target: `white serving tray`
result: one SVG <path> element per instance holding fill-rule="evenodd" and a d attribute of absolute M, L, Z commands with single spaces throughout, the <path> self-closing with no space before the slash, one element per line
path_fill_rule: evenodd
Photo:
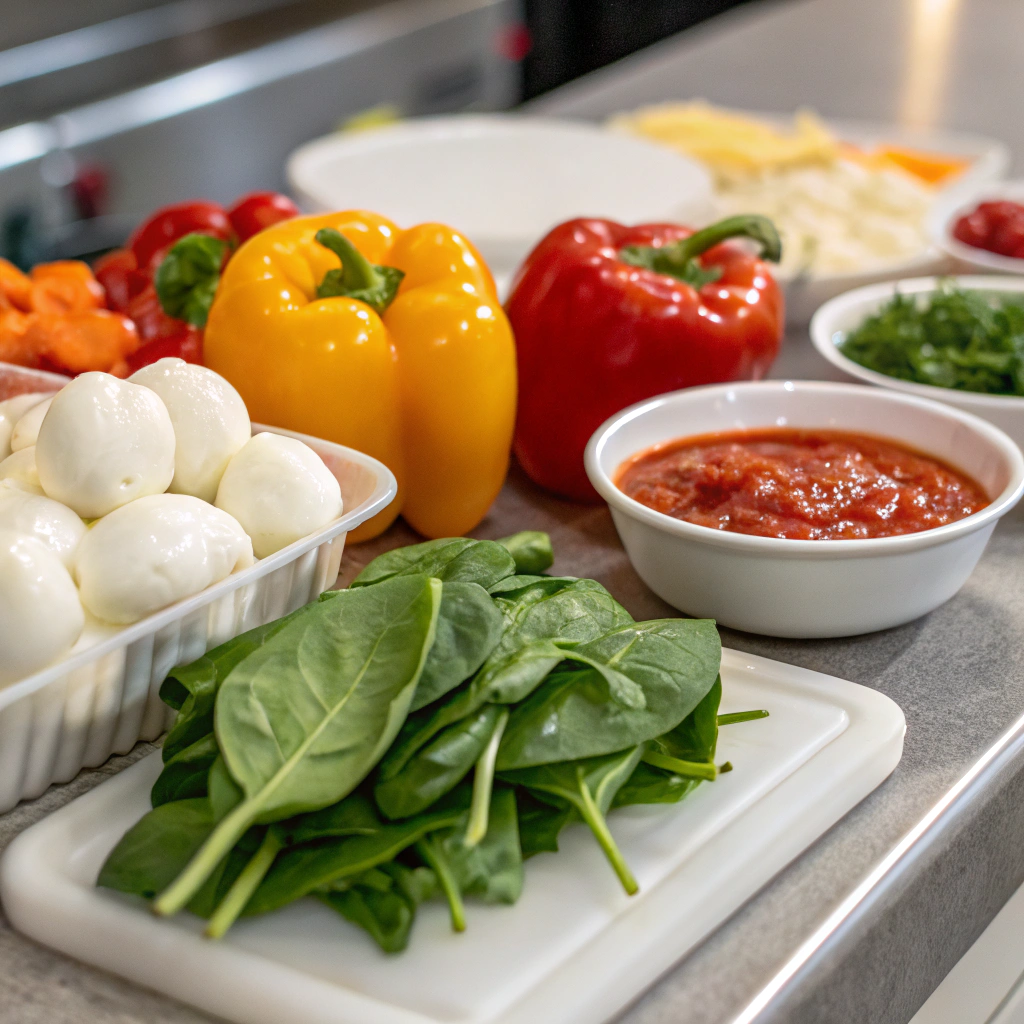
<path fill-rule="evenodd" d="M 723 658 L 724 712 L 765 706 L 771 718 L 723 728 L 718 759 L 732 761 L 736 770 L 701 788 L 680 804 L 622 809 L 610 815 L 611 828 L 640 885 L 639 895 L 626 897 L 592 838 L 581 824 L 565 830 L 558 855 L 542 854 L 527 862 L 524 895 L 515 907 L 468 904 L 466 933 L 452 934 L 443 905 L 422 907 L 407 952 L 383 955 L 364 934 L 312 900 L 237 925 L 219 944 L 201 937 L 201 922 L 187 915 L 158 920 L 137 900 L 93 887 L 101 864 L 118 839 L 149 807 L 148 791 L 161 766 L 156 753 L 26 831 L 12 843 L 0 865 L 0 898 L 13 926 L 46 945 L 239 1024 L 579 1024 L 594 1024 L 614 1016 L 889 775 L 900 759 L 906 722 L 897 704 L 876 691 L 822 674 L 729 650 Z"/>
<path fill-rule="evenodd" d="M 154 740 L 168 727 L 171 711 L 158 699 L 159 686 L 174 665 L 190 661 L 241 633 L 283 616 L 314 599 L 336 581 L 347 532 L 376 514 L 394 499 L 397 488 L 393 475 L 382 463 L 351 448 L 277 428 L 253 424 L 253 433 L 266 430 L 297 438 L 315 449 L 340 482 L 345 513 L 328 526 L 200 592 L 127 627 L 110 627 L 92 619 L 71 651 L 58 662 L 0 690 L 0 814 L 24 799 L 40 796 L 52 783 L 70 781 L 85 767 L 99 766 L 115 753 L 126 753 L 141 739 Z M 0 399 L 42 385 L 50 390 L 68 380 L 0 363 Z"/>

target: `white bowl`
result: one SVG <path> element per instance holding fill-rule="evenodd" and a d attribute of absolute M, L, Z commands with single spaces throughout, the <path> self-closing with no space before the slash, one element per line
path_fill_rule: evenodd
<path fill-rule="evenodd" d="M 302 146 L 289 157 L 287 169 L 289 184 L 303 205 L 314 210 L 364 208 L 380 211 L 405 228 L 426 221 L 442 221 L 465 233 L 479 249 L 497 278 L 508 278 L 541 237 L 560 222 L 579 216 L 605 217 L 628 224 L 664 220 L 689 222 L 705 218 L 711 207 L 711 180 L 703 166 L 665 147 L 639 139 L 626 138 L 585 123 L 507 115 L 461 115 L 407 121 L 366 132 L 330 135 Z"/>
<path fill-rule="evenodd" d="M 931 211 L 928 222 L 929 233 L 933 242 L 952 258 L 956 269 L 1024 275 L 1024 259 L 1009 257 L 965 244 L 953 237 L 952 230 L 960 217 L 971 212 L 983 201 L 1007 199 L 1024 204 L 1024 180 L 1010 181 L 975 181 L 944 193 L 936 202 Z"/>
<path fill-rule="evenodd" d="M 1024 455 L 1004 433 L 982 420 L 939 403 L 882 390 L 843 384 L 773 381 L 720 385 L 682 390 L 639 403 L 609 419 L 592 437 L 584 457 L 590 481 L 608 503 L 626 552 L 643 581 L 664 600 L 691 615 L 714 618 L 724 626 L 775 636 L 806 638 L 856 635 L 899 625 L 927 613 L 953 596 L 971 574 L 999 518 L 1016 504 L 1024 492 Z M 671 518 L 628 497 L 612 483 L 618 467 L 631 456 L 663 441 L 706 433 L 770 426 L 837 429 L 883 436 L 933 456 L 971 475 L 991 497 L 991 505 L 956 523 L 914 534 L 862 540 L 788 540 L 720 531 Z"/>
<path fill-rule="evenodd" d="M 850 291 L 825 303 L 815 314 L 810 323 L 810 335 L 815 348 L 826 360 L 852 378 L 881 387 L 940 401 L 980 416 L 1007 433 L 1019 446 L 1024 447 L 1024 397 L 983 394 L 901 380 L 864 367 L 845 356 L 838 347 L 846 333 L 856 328 L 869 316 L 877 312 L 898 291 L 903 294 L 924 295 L 936 290 L 939 278 L 929 277 L 879 284 Z M 960 288 L 1005 292 L 1024 293 L 1024 277 L 967 275 L 950 278 Z"/>

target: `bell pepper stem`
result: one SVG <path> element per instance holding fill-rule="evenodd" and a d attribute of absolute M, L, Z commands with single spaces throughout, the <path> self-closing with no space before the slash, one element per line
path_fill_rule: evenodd
<path fill-rule="evenodd" d="M 665 246 L 627 246 L 619 252 L 620 259 L 628 264 L 671 276 L 698 288 L 717 280 L 722 274 L 721 267 L 703 267 L 697 258 L 711 248 L 731 238 L 748 237 L 761 244 L 762 258 L 777 262 L 781 257 L 781 241 L 775 226 L 768 218 L 753 214 L 744 214 L 723 219 L 696 232 L 687 238 Z"/>
<path fill-rule="evenodd" d="M 338 256 L 341 262 L 341 268 L 328 271 L 317 290 L 317 298 L 348 297 L 364 302 L 381 315 L 394 299 L 405 272 L 392 267 L 376 265 L 370 262 L 349 239 L 333 228 L 323 228 L 316 232 L 315 240 Z"/>

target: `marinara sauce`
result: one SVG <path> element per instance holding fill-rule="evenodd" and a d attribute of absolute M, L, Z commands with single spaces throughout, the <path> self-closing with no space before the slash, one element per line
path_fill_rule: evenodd
<path fill-rule="evenodd" d="M 624 493 L 652 509 L 691 523 L 719 530 L 787 539 L 863 539 L 913 533 L 945 525 L 975 513 L 989 503 L 984 490 L 970 478 L 935 459 L 882 438 L 829 430 L 771 428 L 688 437 L 659 445 L 627 460 L 618 471 L 616 484 Z"/>

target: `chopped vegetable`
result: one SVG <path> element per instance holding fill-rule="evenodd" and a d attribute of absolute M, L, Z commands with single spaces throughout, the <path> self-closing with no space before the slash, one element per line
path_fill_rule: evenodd
<path fill-rule="evenodd" d="M 957 287 L 946 281 L 933 293 L 923 296 L 897 294 L 878 311 L 840 341 L 839 350 L 854 362 L 891 377 L 941 387 L 981 393 L 1024 396 L 1024 305 L 1017 296 Z"/>
<path fill-rule="evenodd" d="M 679 619 L 637 623 L 596 581 L 516 574 L 518 568 L 540 569 L 550 563 L 550 542 L 545 534 L 524 531 L 499 543 L 451 537 L 387 553 L 370 563 L 349 590 L 328 592 L 318 602 L 241 636 L 170 674 L 160 696 L 180 713 L 164 745 L 164 768 L 152 791 L 153 809 L 126 834 L 102 867 L 98 885 L 151 898 L 159 914 L 186 908 L 209 921 L 207 935 L 221 937 L 238 917 L 267 913 L 310 895 L 366 931 L 387 953 L 406 948 L 418 905 L 431 898 L 445 898 L 455 932 L 467 928 L 466 898 L 513 904 L 523 888 L 523 859 L 558 847 L 558 832 L 573 819 L 586 822 L 628 894 L 638 886 L 605 821 L 610 809 L 629 803 L 674 803 L 723 770 L 714 764 L 719 724 L 764 716 L 762 710 L 718 719 L 720 642 L 712 621 Z M 438 681 L 444 667 L 454 663 L 462 679 Z M 491 604 L 493 616 L 466 610 L 466 602 Z M 426 671 L 439 647 L 434 674 Z M 408 707 L 427 705 L 407 719 Z"/>

